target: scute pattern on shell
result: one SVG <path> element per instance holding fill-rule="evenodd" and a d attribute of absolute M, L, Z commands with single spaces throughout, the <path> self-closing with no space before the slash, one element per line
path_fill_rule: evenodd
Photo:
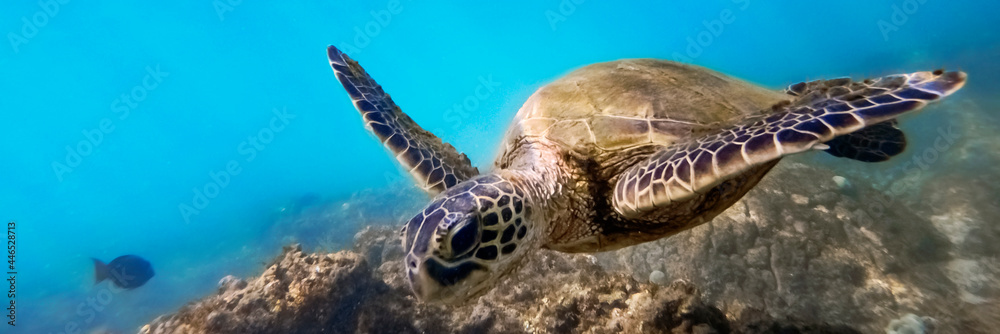
<path fill-rule="evenodd" d="M 765 89 L 736 79 L 721 76 L 699 67 L 651 59 L 631 59 L 592 65 L 579 69 L 540 89 L 530 97 L 518 113 L 506 138 L 507 143 L 526 137 L 542 138 L 568 148 L 587 154 L 602 153 L 646 145 L 665 146 L 680 140 L 731 124 L 747 115 L 759 114 L 761 105 L 770 105 L 793 98 L 778 91 Z"/>

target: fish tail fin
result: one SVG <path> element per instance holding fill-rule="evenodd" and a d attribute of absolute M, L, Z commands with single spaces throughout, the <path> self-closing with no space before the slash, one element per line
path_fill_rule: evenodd
<path fill-rule="evenodd" d="M 90 258 L 93 260 L 95 272 L 95 284 L 99 283 L 106 279 L 107 279 L 109 273 L 107 265 L 100 260 L 94 258 Z"/>

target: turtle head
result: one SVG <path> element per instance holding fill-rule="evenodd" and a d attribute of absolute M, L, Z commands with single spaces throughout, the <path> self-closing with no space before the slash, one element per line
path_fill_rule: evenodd
<path fill-rule="evenodd" d="M 516 268 L 523 258 L 536 234 L 529 221 L 530 210 L 526 205 L 524 192 L 514 184 L 496 175 L 482 175 L 463 182 L 442 192 L 421 212 L 407 222 L 402 231 L 403 247 L 407 253 L 405 258 L 406 274 L 411 288 L 417 297 L 424 301 L 454 304 L 463 302 L 487 292 L 507 273 Z"/>

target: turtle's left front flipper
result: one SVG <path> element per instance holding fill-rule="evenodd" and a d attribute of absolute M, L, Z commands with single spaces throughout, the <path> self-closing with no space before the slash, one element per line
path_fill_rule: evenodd
<path fill-rule="evenodd" d="M 644 213 L 704 194 L 717 185 L 761 165 L 772 162 L 784 156 L 813 149 L 832 149 L 827 143 L 855 150 L 840 152 L 864 157 L 866 150 L 885 148 L 834 141 L 861 137 L 865 135 L 876 136 L 881 140 L 903 135 L 888 123 L 906 112 L 913 111 L 960 89 L 967 79 L 963 72 L 946 72 L 935 71 L 890 76 L 858 83 L 857 89 L 821 89 L 803 93 L 791 104 L 776 107 L 774 112 L 686 142 L 680 142 L 664 148 L 624 172 L 616 182 L 612 201 L 616 211 L 626 217 L 639 217 Z M 896 154 L 890 149 L 902 149 L 901 144 L 893 145 L 889 143 L 887 153 Z M 859 136 L 843 136 L 861 131 Z M 866 156 L 872 159 L 880 157 Z"/>
<path fill-rule="evenodd" d="M 423 129 L 404 113 L 358 63 L 333 46 L 328 46 L 329 62 L 337 78 L 348 93 L 362 116 L 367 128 L 375 135 L 416 180 L 420 186 L 433 195 L 478 174 L 478 170 L 471 163 L 465 154 L 459 153 L 452 145 L 445 143 L 433 134 Z"/>

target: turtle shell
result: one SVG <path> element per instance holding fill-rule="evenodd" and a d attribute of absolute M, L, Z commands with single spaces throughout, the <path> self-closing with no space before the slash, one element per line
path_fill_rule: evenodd
<path fill-rule="evenodd" d="M 780 91 L 766 89 L 701 67 L 654 59 L 630 59 L 594 64 L 581 68 L 537 90 L 526 102 L 516 115 L 512 126 L 505 137 L 505 143 L 510 144 L 517 140 L 531 140 L 544 139 L 568 149 L 588 154 L 597 154 L 651 144 L 664 146 L 699 134 L 704 131 L 724 127 L 752 115 L 757 115 L 779 102 L 791 99 Z"/>

